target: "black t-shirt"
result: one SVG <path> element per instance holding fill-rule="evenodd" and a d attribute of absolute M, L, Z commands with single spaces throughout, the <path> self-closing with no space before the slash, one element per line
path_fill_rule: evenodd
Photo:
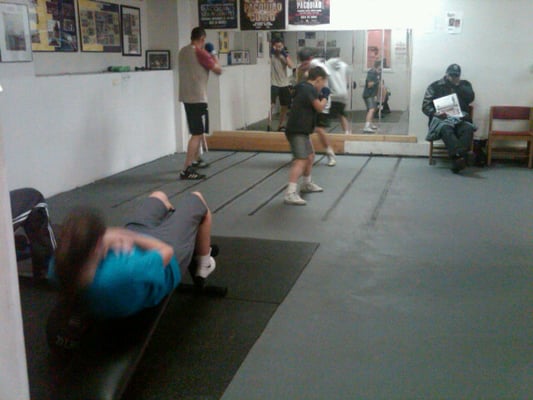
<path fill-rule="evenodd" d="M 363 98 L 373 97 L 377 95 L 378 87 L 380 79 L 380 73 L 375 69 L 370 69 L 367 74 L 365 85 L 365 88 L 363 94 Z M 375 84 L 371 87 L 368 87 L 368 82 L 372 82 Z"/>
<path fill-rule="evenodd" d="M 310 134 L 313 132 L 316 122 L 316 111 L 312 104 L 314 100 L 318 98 L 318 92 L 314 86 L 306 81 L 298 84 L 295 88 L 295 95 L 292 104 L 291 109 L 286 128 L 287 133 L 303 133 Z"/>

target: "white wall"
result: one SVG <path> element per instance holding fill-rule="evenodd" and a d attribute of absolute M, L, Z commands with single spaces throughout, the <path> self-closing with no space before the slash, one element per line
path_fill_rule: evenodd
<path fill-rule="evenodd" d="M 477 136 L 486 136 L 488 128 L 488 113 L 491 105 L 526 105 L 533 106 L 533 36 L 531 32 L 531 24 L 533 13 L 533 3 L 529 0 L 512 0 L 503 2 L 498 0 L 473 0 L 467 1 L 450 0 L 438 2 L 438 6 L 424 19 L 423 24 L 413 31 L 413 67 L 411 94 L 410 133 L 415 134 L 423 141 L 426 132 L 427 120 L 420 110 L 424 92 L 428 84 L 444 75 L 445 67 L 453 62 L 462 65 L 463 78 L 472 82 L 476 95 L 474 106 L 474 122 L 480 127 Z M 464 23 L 462 33 L 455 35 L 446 33 L 444 15 L 446 11 L 463 11 Z"/>
<path fill-rule="evenodd" d="M 174 119 L 173 82 L 172 71 L 149 71 L 145 72 L 93 74 L 49 77 L 24 77 L 5 81 L 3 94 L 0 98 L 0 118 L 3 124 L 8 181 L 10 188 L 28 186 L 37 188 L 47 196 L 79 186 L 174 152 L 176 147 Z"/>
<path fill-rule="evenodd" d="M 0 371 L 0 398 L 23 400 L 29 399 L 29 392 L 26 359 L 17 272 L 13 236 L 13 230 L 7 181 L 2 134 L 2 127 L 0 123 L 0 264 L 2 268 L 0 275 Z M 2 97 L 1 86 L 2 82 L 0 78 L 0 97 Z"/>

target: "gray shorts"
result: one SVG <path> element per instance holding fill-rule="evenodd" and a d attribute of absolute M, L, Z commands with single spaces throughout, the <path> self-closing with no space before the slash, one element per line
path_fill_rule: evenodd
<path fill-rule="evenodd" d="M 176 211 L 168 211 L 163 202 L 156 198 L 150 197 L 141 200 L 134 214 L 125 225 L 127 229 L 154 237 L 165 242 L 173 247 L 176 258 L 179 264 L 182 276 L 186 273 L 194 252 L 198 227 L 206 214 L 207 208 L 198 196 L 188 193 L 180 199 L 175 205 Z"/>
<path fill-rule="evenodd" d="M 313 154 L 314 150 L 310 139 L 310 135 L 301 133 L 290 133 L 286 132 L 285 136 L 289 142 L 292 154 L 295 159 L 307 159 L 309 155 Z"/>
<path fill-rule="evenodd" d="M 373 109 L 377 108 L 377 103 L 376 98 L 377 97 L 374 96 L 370 97 L 364 98 L 367 110 Z"/>

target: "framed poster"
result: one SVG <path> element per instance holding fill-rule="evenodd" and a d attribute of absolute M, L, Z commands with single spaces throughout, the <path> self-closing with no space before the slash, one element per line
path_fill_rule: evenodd
<path fill-rule="evenodd" d="M 29 13 L 32 48 L 33 51 L 62 52 L 76 52 L 78 49 L 78 39 L 75 12 L 74 0 L 29 0 Z"/>
<path fill-rule="evenodd" d="M 31 37 L 29 24 L 28 9 L 26 5 L 5 3 L 0 3 L 0 62 L 19 62 L 32 61 Z"/>
<path fill-rule="evenodd" d="M 219 53 L 221 54 L 228 53 L 229 51 L 229 35 L 227 31 L 222 31 L 218 33 L 219 39 Z"/>
<path fill-rule="evenodd" d="M 198 0 L 199 26 L 205 29 L 234 29 L 238 27 L 237 20 L 237 0 Z"/>
<path fill-rule="evenodd" d="M 121 5 L 121 21 L 122 53 L 126 56 L 142 56 L 141 43 L 141 24 L 140 17 L 141 19 L 140 8 L 132 7 Z"/>
<path fill-rule="evenodd" d="M 166 70 L 170 69 L 170 50 L 146 50 L 146 69 L 153 70 Z"/>
<path fill-rule="evenodd" d="M 78 0 L 78 17 L 80 29 L 81 45 L 81 50 L 85 52 L 121 52 L 121 43 L 120 18 L 119 5 L 91 0 Z"/>
<path fill-rule="evenodd" d="M 285 4 L 285 0 L 240 0 L 240 30 L 284 30 L 285 28 L 286 11 Z"/>

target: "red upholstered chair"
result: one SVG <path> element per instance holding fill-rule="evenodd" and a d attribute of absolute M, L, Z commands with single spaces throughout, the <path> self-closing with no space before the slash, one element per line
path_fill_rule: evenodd
<path fill-rule="evenodd" d="M 492 157 L 502 155 L 509 157 L 526 157 L 528 160 L 528 168 L 532 168 L 533 164 L 533 108 L 520 106 L 492 106 L 490 110 L 489 125 L 489 130 L 487 146 L 487 165 L 491 165 Z M 500 142 L 505 141 L 526 142 L 526 147 L 522 146 L 518 147 L 517 146 L 500 148 L 494 146 L 495 142 Z M 513 124 L 520 124 L 520 126 L 516 126 Z"/>

